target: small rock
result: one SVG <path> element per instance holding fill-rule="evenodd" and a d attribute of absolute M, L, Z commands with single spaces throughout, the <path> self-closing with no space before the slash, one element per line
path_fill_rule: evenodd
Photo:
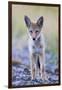
<path fill-rule="evenodd" d="M 30 75 L 30 71 L 26 68 L 24 70 L 24 74 Z"/>

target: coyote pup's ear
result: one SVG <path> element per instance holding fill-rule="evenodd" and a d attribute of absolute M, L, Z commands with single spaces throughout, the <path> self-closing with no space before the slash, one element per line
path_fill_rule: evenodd
<path fill-rule="evenodd" d="M 29 16 L 24 16 L 24 19 L 27 27 L 29 28 L 31 24 L 31 22 L 29 18 L 27 17 Z"/>
<path fill-rule="evenodd" d="M 43 17 L 42 15 L 37 21 L 37 25 L 41 28 L 43 25 L 43 20 L 44 22 Z"/>

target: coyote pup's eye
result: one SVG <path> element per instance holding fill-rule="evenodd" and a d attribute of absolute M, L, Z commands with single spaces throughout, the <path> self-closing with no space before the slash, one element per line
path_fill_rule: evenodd
<path fill-rule="evenodd" d="M 29 32 L 32 33 L 32 31 Z"/>
<path fill-rule="evenodd" d="M 37 34 L 39 31 L 36 31 Z"/>

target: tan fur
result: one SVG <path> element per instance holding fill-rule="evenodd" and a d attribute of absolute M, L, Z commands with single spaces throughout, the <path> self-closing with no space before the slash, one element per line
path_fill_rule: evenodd
<path fill-rule="evenodd" d="M 41 31 L 41 29 L 43 24 L 42 20 L 43 22 L 43 17 L 40 17 L 37 22 L 38 23 L 32 23 L 28 17 L 26 15 L 25 17 L 25 21 L 28 28 L 29 36 L 28 44 L 30 56 L 28 57 L 30 57 L 30 61 L 31 73 L 31 78 L 32 80 L 35 79 L 37 74 L 39 75 L 40 72 L 40 75 L 41 79 L 45 80 L 46 79 L 45 66 L 45 42 L 43 34 Z M 37 67 L 37 59 L 39 56 L 40 69 Z M 35 40 L 32 39 L 35 38 Z"/>

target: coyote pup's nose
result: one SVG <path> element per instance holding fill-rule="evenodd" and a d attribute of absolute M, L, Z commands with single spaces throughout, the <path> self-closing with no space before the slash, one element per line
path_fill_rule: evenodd
<path fill-rule="evenodd" d="M 35 40 L 35 38 L 32 39 Z"/>

